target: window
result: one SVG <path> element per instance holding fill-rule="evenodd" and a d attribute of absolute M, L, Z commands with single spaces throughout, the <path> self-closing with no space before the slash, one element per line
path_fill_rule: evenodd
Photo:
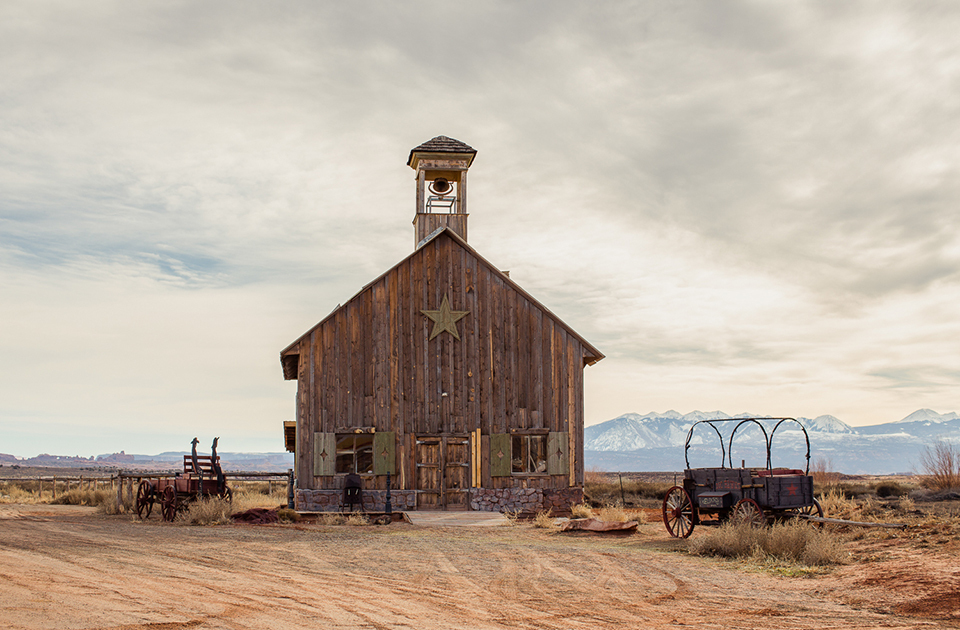
<path fill-rule="evenodd" d="M 547 473 L 546 435 L 513 435 L 512 440 L 512 473 L 543 474 Z"/>
<path fill-rule="evenodd" d="M 370 434 L 338 434 L 336 445 L 336 473 L 344 473 L 373 474 L 373 450 L 374 436 Z"/>

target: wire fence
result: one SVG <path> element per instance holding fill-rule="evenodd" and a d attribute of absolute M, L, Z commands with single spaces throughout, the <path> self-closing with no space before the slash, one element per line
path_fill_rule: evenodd
<path fill-rule="evenodd" d="M 128 504 L 134 503 L 136 489 L 142 481 L 153 479 L 171 479 L 181 474 L 173 472 L 153 472 L 119 471 L 109 475 L 51 475 L 8 477 L 0 477 L 0 483 L 13 483 L 30 492 L 37 491 L 38 499 L 42 500 L 45 492 L 52 500 L 56 500 L 58 495 L 74 489 L 95 491 L 108 489 L 117 493 L 117 503 L 118 507 L 124 503 L 124 493 Z M 285 472 L 237 471 L 224 472 L 224 477 L 241 483 L 250 482 L 267 483 L 267 494 L 273 494 L 275 488 L 286 486 L 288 498 L 292 498 L 294 478 L 292 468 Z"/>

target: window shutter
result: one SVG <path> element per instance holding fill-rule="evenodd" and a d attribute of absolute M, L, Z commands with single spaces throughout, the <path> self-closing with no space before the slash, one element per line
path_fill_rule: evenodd
<path fill-rule="evenodd" d="M 395 474 L 396 470 L 395 463 L 395 452 L 396 436 L 395 432 L 376 432 L 374 435 L 373 450 L 374 454 L 374 474 L 377 475 Z"/>
<path fill-rule="evenodd" d="M 332 433 L 328 433 L 314 432 L 313 472 L 315 476 L 331 476 L 335 474 L 336 466 L 336 434 Z"/>
<path fill-rule="evenodd" d="M 569 445 L 567 432 L 549 432 L 547 440 L 547 472 L 551 475 L 564 475 L 568 474 L 569 466 Z"/>
<path fill-rule="evenodd" d="M 510 434 L 491 434 L 490 439 L 490 464 L 491 476 L 498 477 L 507 476 L 511 476 L 512 472 L 512 455 L 511 451 L 512 441 Z"/>

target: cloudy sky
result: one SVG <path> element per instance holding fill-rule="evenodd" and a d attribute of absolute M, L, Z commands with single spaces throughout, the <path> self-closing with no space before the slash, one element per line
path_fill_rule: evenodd
<path fill-rule="evenodd" d="M 945 412 L 960 410 L 960 9 L 953 3 L 556 2 L 286 2 L 28 2 L 0 4 L 0 452 L 19 455 L 181 451 L 193 436 L 221 436 L 221 450 L 282 451 L 280 422 L 293 417 L 295 383 L 282 380 L 278 351 L 413 249 L 414 180 L 405 163 L 409 149 L 441 133 L 478 148 L 470 186 L 470 243 L 604 352 L 608 358 L 586 370 L 588 425 L 628 412 L 714 410 L 811 417 L 829 413 L 853 425 L 896 421 L 922 406 Z"/>

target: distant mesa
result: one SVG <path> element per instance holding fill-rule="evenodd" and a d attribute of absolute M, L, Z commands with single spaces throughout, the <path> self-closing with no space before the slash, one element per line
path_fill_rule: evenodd
<path fill-rule="evenodd" d="M 119 451 L 121 452 L 105 455 L 99 455 L 95 458 L 97 463 L 106 464 L 111 464 L 132 463 L 135 461 L 135 457 L 131 454 L 129 455 L 124 452 L 126 451 Z"/>
<path fill-rule="evenodd" d="M 84 469 L 115 469 L 164 472 L 181 469 L 184 455 L 189 455 L 188 451 L 167 452 L 153 455 L 127 454 L 124 450 L 118 453 L 104 454 L 87 458 L 76 456 L 60 456 L 45 454 L 23 459 L 10 455 L 0 455 L 0 463 L 17 464 L 26 467 L 72 468 Z M 229 472 L 243 471 L 272 472 L 284 472 L 293 467 L 292 454 L 284 452 L 272 453 L 236 453 L 220 452 L 222 469 Z"/>

